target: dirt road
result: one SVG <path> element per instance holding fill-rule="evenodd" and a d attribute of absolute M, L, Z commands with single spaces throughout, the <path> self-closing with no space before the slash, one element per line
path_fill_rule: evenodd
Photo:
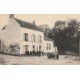
<path fill-rule="evenodd" d="M 30 57 L 26 56 L 18 56 L 8 55 L 0 54 L 0 64 L 14 65 L 60 65 L 58 64 L 63 65 L 67 65 L 68 64 L 69 65 L 80 64 L 80 61 L 75 59 L 77 58 L 75 57 L 70 58 L 72 57 L 65 58 L 67 57 L 63 55 L 60 55 L 59 60 L 49 59 L 48 60 L 47 56 L 37 57 L 39 56 L 28 56 Z"/>

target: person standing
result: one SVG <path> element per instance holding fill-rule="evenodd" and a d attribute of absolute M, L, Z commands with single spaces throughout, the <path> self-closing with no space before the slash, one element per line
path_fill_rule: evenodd
<path fill-rule="evenodd" d="M 59 53 L 55 54 L 55 60 L 58 60 L 59 58 L 59 54 L 57 54 Z"/>

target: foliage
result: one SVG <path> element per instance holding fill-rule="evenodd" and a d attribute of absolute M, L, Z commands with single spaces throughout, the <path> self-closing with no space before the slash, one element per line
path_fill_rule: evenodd
<path fill-rule="evenodd" d="M 19 45 L 17 44 L 10 44 L 9 48 L 10 52 L 19 52 Z"/>
<path fill-rule="evenodd" d="M 49 37 L 50 35 L 51 29 L 50 31 L 49 25 L 45 24 L 43 25 L 39 25 L 39 26 L 43 31 L 45 36 Z"/>
<path fill-rule="evenodd" d="M 59 21 L 55 22 L 54 28 L 52 30 L 52 40 L 53 38 L 56 46 L 57 46 L 58 50 L 60 53 L 63 52 L 70 51 L 77 52 L 78 54 L 79 50 L 79 36 L 77 35 L 79 35 L 78 31 L 79 27 L 79 22 L 78 21 L 73 19 L 74 20 L 64 21 Z"/>

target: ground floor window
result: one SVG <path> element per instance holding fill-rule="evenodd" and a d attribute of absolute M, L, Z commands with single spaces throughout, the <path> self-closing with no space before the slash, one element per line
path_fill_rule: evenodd
<path fill-rule="evenodd" d="M 51 50 L 51 43 L 47 43 L 46 46 L 46 50 Z"/>
<path fill-rule="evenodd" d="M 48 50 L 48 42 L 46 45 L 46 50 Z"/>
<path fill-rule="evenodd" d="M 49 50 L 51 50 L 51 44 L 49 42 Z"/>
<path fill-rule="evenodd" d="M 40 52 L 42 47 L 40 46 L 39 46 L 39 50 Z"/>
<path fill-rule="evenodd" d="M 26 45 L 25 46 L 25 52 L 30 50 L 27 48 L 30 46 Z"/>

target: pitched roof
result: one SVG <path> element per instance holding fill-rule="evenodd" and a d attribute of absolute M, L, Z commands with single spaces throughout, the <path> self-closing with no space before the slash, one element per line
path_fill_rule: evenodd
<path fill-rule="evenodd" d="M 22 20 L 15 18 L 14 18 L 21 26 L 22 27 L 34 30 L 42 32 L 44 31 L 36 25 Z"/>
<path fill-rule="evenodd" d="M 45 36 L 44 35 L 44 40 L 47 41 L 53 41 L 53 40 Z"/>

